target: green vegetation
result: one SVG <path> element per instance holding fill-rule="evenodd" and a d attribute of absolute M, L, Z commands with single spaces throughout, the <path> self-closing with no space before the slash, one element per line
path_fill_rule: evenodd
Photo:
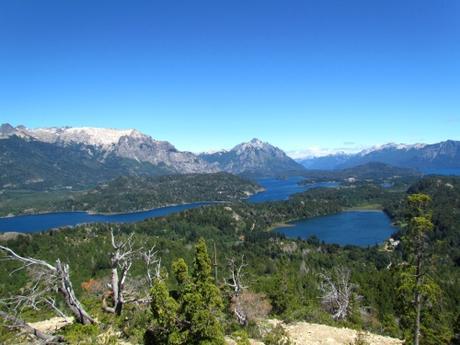
<path fill-rule="evenodd" d="M 71 278 L 76 291 L 89 313 L 133 343 L 142 343 L 146 329 L 156 330 L 155 336 L 174 339 L 179 344 L 192 334 L 196 342 L 204 332 L 214 339 L 221 339 L 221 328 L 225 334 L 236 334 L 244 344 L 244 333 L 263 338 L 250 321 L 247 327 L 239 325 L 231 308 L 232 300 L 227 284 L 230 272 L 226 264 L 229 258 L 240 258 L 243 254 L 246 264 L 244 282 L 249 292 L 265 296 L 271 305 L 271 316 L 286 321 L 300 320 L 344 326 L 412 339 L 415 322 L 415 311 L 411 296 L 415 291 L 412 283 L 404 287 L 404 273 L 412 270 L 418 253 L 404 240 L 395 249 L 389 245 L 364 248 L 320 243 L 317 239 L 301 240 L 290 240 L 268 230 L 276 223 L 338 212 L 346 208 L 367 204 L 380 204 L 402 229 L 396 238 L 411 239 L 415 225 L 408 222 L 415 216 L 405 193 L 390 191 L 372 183 L 363 183 L 335 189 L 315 189 L 293 196 L 290 200 L 252 205 L 243 202 L 203 207 L 164 217 L 120 226 L 121 234 L 133 234 L 140 247 L 149 248 L 155 244 L 162 260 L 162 279 L 154 284 L 151 307 L 126 304 L 120 317 L 104 314 L 101 309 L 101 297 L 110 272 L 110 233 L 107 225 L 80 226 L 72 230 L 62 230 L 22 236 L 1 243 L 23 255 L 40 258 L 52 262 L 58 257 L 71 265 Z M 460 224 L 460 178 L 429 177 L 418 182 L 409 189 L 409 194 L 422 193 L 429 195 L 432 202 L 423 214 L 430 214 L 434 229 L 422 238 L 425 250 L 423 267 L 432 282 L 439 286 L 421 310 L 421 330 L 420 345 L 447 344 L 457 331 L 460 312 L 460 267 L 459 252 Z M 322 303 L 322 275 L 332 274 L 335 267 L 346 267 L 351 271 L 350 279 L 354 286 L 350 301 L 349 312 L 344 320 L 335 320 Z M 0 296 L 4 297 L 16 293 L 28 283 L 28 273 L 20 270 L 9 277 L 8 273 L 19 266 L 15 262 L 5 261 L 0 267 Z M 199 327 L 195 333 L 189 329 L 194 316 L 205 315 L 213 314 L 209 330 Z M 145 270 L 141 259 L 134 262 L 126 284 L 132 284 L 142 279 Z M 26 320 L 35 320 L 45 314 L 24 309 L 23 316 Z M 62 329 L 61 334 L 76 337 L 77 329 L 73 326 Z M 205 238 L 208 248 L 212 248 L 212 266 L 201 238 Z M 0 336 L 4 342 L 12 334 L 3 330 Z M 210 277 L 211 266 L 217 270 L 217 280 Z M 216 301 L 206 306 L 202 303 L 204 299 Z M 93 327 L 83 329 L 92 337 Z M 180 319 L 188 322 L 177 323 L 176 311 Z M 217 301 L 220 294 L 223 304 Z"/>
<path fill-rule="evenodd" d="M 425 324 L 422 330 L 421 319 L 422 312 L 428 313 L 433 315 L 436 308 L 430 307 L 428 312 L 424 309 L 429 305 L 434 306 L 441 295 L 439 287 L 432 278 L 428 269 L 430 262 L 430 258 L 427 245 L 428 235 L 433 229 L 429 207 L 432 198 L 425 194 L 413 194 L 408 197 L 408 202 L 407 207 L 409 211 L 407 232 L 402 238 L 405 249 L 406 265 L 401 267 L 400 280 L 400 285 L 398 291 L 405 310 L 402 321 L 406 323 L 408 330 L 413 324 L 413 331 L 409 333 L 406 337 L 411 339 L 415 345 L 419 345 L 422 331 L 425 338 L 430 337 L 429 333 L 433 332 L 434 328 Z M 433 340 L 439 339 L 439 333 Z"/>
<path fill-rule="evenodd" d="M 60 205 L 64 201 L 74 197 L 74 195 L 79 193 L 68 189 L 62 189 L 58 190 L 41 191 L 23 190 L 2 190 L 0 193 L 0 216 L 34 213 L 55 210 L 57 206 L 55 205 Z"/>
<path fill-rule="evenodd" d="M 193 265 L 193 273 L 189 274 L 187 265 L 183 259 L 176 260 L 172 265 L 174 274 L 178 287 L 175 298 L 168 295 L 166 284 L 161 279 L 157 279 L 153 286 L 151 293 L 152 299 L 151 305 L 152 317 L 152 326 L 145 334 L 145 344 L 186 345 L 223 345 L 224 341 L 222 325 L 218 322 L 222 312 L 223 304 L 219 289 L 215 284 L 211 276 L 211 261 L 208 254 L 205 241 L 201 238 L 196 246 L 196 250 Z"/>
<path fill-rule="evenodd" d="M 233 201 L 242 199 L 261 190 L 258 185 L 234 175 L 226 173 L 216 173 L 214 174 L 198 174 L 172 175 L 153 177 L 144 176 L 140 177 L 121 177 L 82 194 L 74 199 L 66 201 L 61 207 L 67 209 L 90 210 L 100 212 L 126 212 L 152 208 L 174 204 L 179 204 L 200 201 Z"/>
<path fill-rule="evenodd" d="M 234 201 L 243 199 L 261 190 L 257 184 L 228 173 L 216 173 L 212 174 L 193 174 L 157 176 L 137 176 L 120 177 L 91 189 L 87 191 L 75 192 L 65 190 L 45 192 L 17 191 L 7 191 L 0 196 L 0 215 L 57 211 L 83 210 L 106 213 L 129 212 L 176 204 L 180 204 L 201 201 Z"/>
<path fill-rule="evenodd" d="M 405 180 L 413 181 L 420 176 L 420 173 L 413 169 L 404 168 L 392 166 L 384 163 L 376 162 L 372 162 L 341 170 L 309 170 L 301 174 L 307 178 L 302 182 L 306 184 L 311 182 L 330 181 L 340 181 L 349 179 L 360 180 L 379 180 L 386 181 L 390 183 L 395 182 L 392 180 L 399 180 L 402 178 Z"/>

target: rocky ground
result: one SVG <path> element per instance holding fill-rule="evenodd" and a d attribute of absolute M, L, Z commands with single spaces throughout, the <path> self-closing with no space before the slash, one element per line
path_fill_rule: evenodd
<path fill-rule="evenodd" d="M 293 342 L 297 345 L 344 345 L 353 344 L 358 334 L 358 332 L 354 330 L 346 328 L 338 328 L 324 325 L 307 323 L 305 322 L 297 322 L 299 323 L 290 324 L 285 327 Z M 364 339 L 371 345 L 399 345 L 403 344 L 403 341 L 394 338 L 386 337 L 368 333 L 364 333 Z"/>
<path fill-rule="evenodd" d="M 358 336 L 358 332 L 354 330 L 346 328 L 338 328 L 325 325 L 301 322 L 283 325 L 295 345 L 352 345 Z M 51 319 L 31 324 L 34 327 L 43 332 L 52 333 L 73 320 L 71 319 L 66 321 L 62 318 L 56 317 Z M 363 333 L 365 341 L 370 345 L 402 345 L 404 341 L 397 339 L 369 333 Z M 263 342 L 252 340 L 250 345 L 264 345 Z M 227 340 L 228 345 L 235 345 L 236 343 L 230 339 Z M 268 322 L 273 325 L 280 323 L 273 319 Z M 129 344 L 120 340 L 119 344 Z"/>

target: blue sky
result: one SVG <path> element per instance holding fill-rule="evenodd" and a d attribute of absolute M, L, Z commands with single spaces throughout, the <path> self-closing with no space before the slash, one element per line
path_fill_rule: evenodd
<path fill-rule="evenodd" d="M 249 0 L 174 1 L 23 0 L 0 2 L 0 121 L 32 127 L 47 126 L 91 126 L 138 129 L 158 139 L 169 140 L 179 148 L 194 151 L 232 147 L 239 142 L 258 137 L 286 150 L 354 148 L 389 142 L 433 142 L 449 139 L 460 139 L 460 2 L 456 0 L 340 0 L 293 1 Z"/>

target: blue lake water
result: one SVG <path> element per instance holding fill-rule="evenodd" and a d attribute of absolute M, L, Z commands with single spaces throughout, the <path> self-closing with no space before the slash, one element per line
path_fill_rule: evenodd
<path fill-rule="evenodd" d="M 209 202 L 199 202 L 187 204 L 153 209 L 152 210 L 121 214 L 103 215 L 105 214 L 89 214 L 85 212 L 63 212 L 49 213 L 34 215 L 28 215 L 0 218 L 0 232 L 14 231 L 21 232 L 37 232 L 60 227 L 71 226 L 87 223 L 129 223 L 141 221 L 148 218 L 164 216 L 174 213 L 193 208 L 210 204 Z"/>
<path fill-rule="evenodd" d="M 390 219 L 384 212 L 378 211 L 349 211 L 331 215 L 317 217 L 290 223 L 291 227 L 280 227 L 274 230 L 286 235 L 289 238 L 298 238 L 307 239 L 313 235 L 327 243 L 333 243 L 343 245 L 371 246 L 382 242 L 389 238 L 397 229 L 391 223 Z"/>
<path fill-rule="evenodd" d="M 74 226 L 79 224 L 104 222 L 105 223 L 128 223 L 137 222 L 149 218 L 164 216 L 182 211 L 188 209 L 210 204 L 209 202 L 201 202 L 154 209 L 146 211 L 122 214 L 107 215 L 99 214 L 89 214 L 85 212 L 61 212 L 0 218 L 0 232 L 16 231 L 19 232 L 37 232 L 59 227 Z M 287 199 L 290 195 L 304 191 L 312 188 L 337 186 L 337 183 L 332 182 L 311 184 L 302 186 L 298 184 L 303 178 L 301 177 L 292 177 L 285 179 L 263 179 L 256 181 L 267 190 L 257 194 L 248 198 L 249 202 L 259 202 L 281 200 Z"/>
<path fill-rule="evenodd" d="M 304 185 L 298 185 L 304 178 L 304 177 L 297 176 L 284 179 L 268 178 L 261 179 L 257 180 L 258 184 L 265 188 L 265 191 L 254 195 L 247 200 L 254 203 L 257 203 L 269 201 L 286 200 L 293 194 L 303 192 L 310 189 L 324 187 L 334 187 L 338 186 L 338 182 L 327 182 L 315 183 Z"/>

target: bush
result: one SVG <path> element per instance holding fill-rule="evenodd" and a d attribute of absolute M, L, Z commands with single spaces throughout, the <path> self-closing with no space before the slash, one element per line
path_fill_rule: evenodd
<path fill-rule="evenodd" d="M 279 324 L 275 327 L 269 332 L 264 336 L 263 341 L 266 345 L 293 345 L 293 344 L 287 333 L 283 327 Z"/>
<path fill-rule="evenodd" d="M 235 340 L 237 345 L 250 345 L 250 343 L 248 335 L 246 331 L 242 330 L 238 331 L 237 331 L 232 334 L 232 338 Z"/>
<path fill-rule="evenodd" d="M 358 332 L 357 336 L 353 342 L 349 343 L 349 345 L 370 345 L 365 338 L 366 338 L 364 333 L 362 332 Z"/>
<path fill-rule="evenodd" d="M 67 342 L 71 344 L 77 344 L 84 345 L 97 344 L 97 337 L 100 333 L 99 327 L 95 324 L 85 325 L 75 323 L 67 326 L 63 329 L 63 335 Z"/>

